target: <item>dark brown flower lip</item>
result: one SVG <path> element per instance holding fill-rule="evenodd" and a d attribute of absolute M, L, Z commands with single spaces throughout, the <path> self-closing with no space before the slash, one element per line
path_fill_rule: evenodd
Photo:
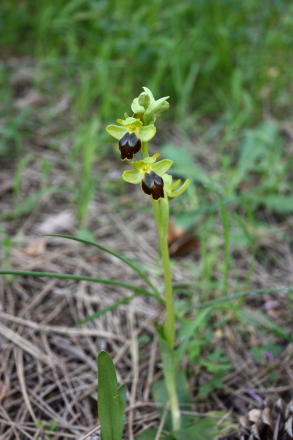
<path fill-rule="evenodd" d="M 129 160 L 133 159 L 134 154 L 138 153 L 141 150 L 142 144 L 141 140 L 138 137 L 135 132 L 128 132 L 120 139 L 119 144 L 119 149 L 121 153 L 121 159 L 123 160 L 127 159 Z"/>
<path fill-rule="evenodd" d="M 145 173 L 144 179 L 142 181 L 142 189 L 146 194 L 151 195 L 154 200 L 158 200 L 162 198 L 164 198 L 164 182 L 162 178 L 157 174 L 153 171 L 152 171 Z"/>

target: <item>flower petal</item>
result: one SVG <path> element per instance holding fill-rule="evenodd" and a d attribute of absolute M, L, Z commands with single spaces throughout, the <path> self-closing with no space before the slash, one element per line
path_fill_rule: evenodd
<path fill-rule="evenodd" d="M 123 121 L 123 125 L 126 126 L 127 126 L 131 124 L 135 124 L 136 126 L 140 128 L 143 124 L 138 118 L 129 117 Z"/>
<path fill-rule="evenodd" d="M 137 169 L 133 169 L 135 170 L 128 170 L 123 172 L 122 178 L 127 182 L 134 184 L 138 184 L 142 181 L 142 177 L 140 173 Z"/>
<path fill-rule="evenodd" d="M 127 128 L 125 127 L 113 125 L 110 125 L 106 127 L 106 131 L 112 136 L 116 139 L 120 140 L 124 135 L 127 131 Z"/>
<path fill-rule="evenodd" d="M 150 195 L 152 194 L 152 189 L 149 188 L 143 180 L 142 181 L 142 190 L 145 194 Z"/>
<path fill-rule="evenodd" d="M 146 142 L 150 140 L 154 137 L 156 133 L 156 129 L 154 125 L 147 125 L 149 126 L 144 126 L 140 128 L 140 137 L 143 142 Z"/>
<path fill-rule="evenodd" d="M 160 198 L 164 198 L 164 182 L 162 178 L 157 174 L 153 171 L 152 171 L 145 173 L 144 177 L 142 181 L 142 190 L 147 194 L 152 196 L 154 200 L 159 200 Z"/>
<path fill-rule="evenodd" d="M 145 109 L 151 104 L 151 100 L 147 92 L 143 92 L 139 95 L 138 99 L 138 103 Z"/>
<path fill-rule="evenodd" d="M 152 190 L 152 197 L 154 200 L 158 200 L 162 198 L 164 198 L 164 192 L 163 185 L 155 184 L 154 188 Z"/>
<path fill-rule="evenodd" d="M 143 170 L 146 164 L 153 164 L 156 160 L 156 158 L 154 157 L 147 157 L 142 160 L 134 162 L 132 162 L 132 165 L 138 170 Z M 152 167 L 153 169 L 153 166 Z"/>
<path fill-rule="evenodd" d="M 145 112 L 145 108 L 139 104 L 138 99 L 139 98 L 135 98 L 132 103 L 131 106 L 131 108 L 134 114 L 141 114 Z"/>
<path fill-rule="evenodd" d="M 148 163 L 155 163 L 157 158 L 160 156 L 160 153 L 156 153 L 156 154 L 150 157 L 147 157 L 143 159 L 143 162 Z"/>
<path fill-rule="evenodd" d="M 180 185 L 181 181 L 181 179 L 178 179 L 175 183 L 170 186 L 171 191 L 173 191 Z"/>
<path fill-rule="evenodd" d="M 191 183 L 191 179 L 187 179 L 179 189 L 175 191 L 173 191 L 168 195 L 172 198 L 178 197 L 179 196 L 183 194 L 186 190 L 190 184 Z"/>
<path fill-rule="evenodd" d="M 175 161 L 167 160 L 169 159 L 165 159 L 163 160 L 153 164 L 152 167 L 153 171 L 156 172 L 159 176 L 163 176 L 170 168 L 174 162 Z"/>
<path fill-rule="evenodd" d="M 170 106 L 169 102 L 165 101 L 164 101 L 159 109 L 154 113 L 154 117 L 158 117 L 165 113 L 165 112 L 169 110 Z"/>
<path fill-rule="evenodd" d="M 150 101 L 152 104 L 155 100 L 153 95 L 151 91 L 147 87 L 143 87 L 144 90 L 148 95 L 150 99 Z"/>
<path fill-rule="evenodd" d="M 128 132 L 120 139 L 119 144 L 119 149 L 121 153 L 121 159 L 123 160 L 127 159 L 128 160 L 132 160 L 134 155 L 135 154 L 139 152 L 142 146 L 142 142 L 141 141 L 134 132 Z"/>
<path fill-rule="evenodd" d="M 167 191 L 168 192 L 169 192 L 172 184 L 172 175 L 168 174 L 164 174 L 163 177 L 165 187 Z"/>

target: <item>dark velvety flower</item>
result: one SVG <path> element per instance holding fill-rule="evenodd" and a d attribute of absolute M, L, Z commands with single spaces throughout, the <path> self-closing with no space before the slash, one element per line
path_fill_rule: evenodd
<path fill-rule="evenodd" d="M 141 141 L 138 137 L 135 132 L 128 132 L 120 139 L 119 144 L 119 149 L 121 153 L 121 159 L 123 160 L 127 159 L 129 160 L 133 159 L 134 154 L 138 153 L 140 150 L 142 146 L 142 142 Z"/>
<path fill-rule="evenodd" d="M 146 172 L 142 181 L 142 190 L 147 194 L 152 196 L 154 200 L 159 200 L 160 198 L 164 198 L 164 182 L 162 178 L 157 174 L 153 171 L 148 171 L 150 172 Z"/>
<path fill-rule="evenodd" d="M 140 151 L 142 146 L 142 142 L 147 142 L 154 137 L 156 132 L 156 128 L 152 124 L 145 126 L 143 124 L 139 118 L 127 117 L 125 120 L 119 119 L 116 121 L 122 126 L 113 125 L 109 125 L 106 129 L 109 134 L 115 138 L 119 140 L 119 149 L 121 153 L 121 159 L 123 160 L 127 159 L 129 160 L 133 159 L 133 155 Z"/>
<path fill-rule="evenodd" d="M 130 183 L 142 185 L 142 189 L 146 194 L 151 195 L 154 200 L 158 200 L 164 197 L 164 182 L 163 178 L 162 178 L 172 165 L 173 161 L 165 159 L 156 163 L 156 159 L 161 155 L 158 153 L 153 156 L 145 158 L 141 161 L 131 162 L 135 169 L 125 171 L 122 176 L 124 180 Z"/>

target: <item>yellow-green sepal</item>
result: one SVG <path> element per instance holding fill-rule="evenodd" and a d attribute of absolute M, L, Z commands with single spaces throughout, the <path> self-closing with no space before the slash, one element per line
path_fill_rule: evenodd
<path fill-rule="evenodd" d="M 178 190 L 174 191 L 173 189 L 171 195 L 172 198 L 177 197 L 183 194 L 189 186 L 191 182 L 191 179 L 187 179 Z"/>
<path fill-rule="evenodd" d="M 156 153 L 151 157 L 147 157 L 142 160 L 134 162 L 131 162 L 131 163 L 137 170 L 141 171 L 142 176 L 144 173 L 144 169 L 147 164 L 153 164 L 157 161 L 156 160 L 160 155 L 160 153 Z M 153 166 L 151 166 L 151 170 L 153 170 Z"/>
<path fill-rule="evenodd" d="M 131 108 L 134 114 L 141 114 L 145 112 L 145 108 L 141 105 L 139 103 L 139 98 L 135 98 L 132 103 L 131 106 Z"/>
<path fill-rule="evenodd" d="M 141 183 L 142 177 L 142 176 L 138 169 L 133 169 L 135 170 L 130 170 L 124 171 L 124 173 L 122 175 L 123 180 L 124 180 L 129 183 L 136 184 L 137 184 Z"/>
<path fill-rule="evenodd" d="M 117 119 L 117 122 L 121 124 L 126 127 L 131 125 L 138 129 L 140 129 L 141 128 L 143 124 L 139 119 L 133 117 L 129 117 L 124 120 L 122 119 Z"/>
<path fill-rule="evenodd" d="M 116 139 L 119 140 L 122 138 L 127 131 L 127 128 L 123 126 L 110 125 L 106 127 L 106 131 L 112 136 Z"/>
<path fill-rule="evenodd" d="M 152 170 L 157 174 L 160 176 L 163 176 L 170 168 L 174 162 L 174 161 L 168 159 L 164 159 L 164 160 L 157 162 L 152 165 Z"/>
<path fill-rule="evenodd" d="M 169 110 L 170 106 L 169 102 L 165 101 L 164 101 L 158 110 L 155 112 L 154 117 L 158 117 L 165 113 L 165 112 Z"/>
<path fill-rule="evenodd" d="M 147 92 L 143 92 L 139 95 L 138 100 L 138 104 L 146 109 L 151 103 L 150 97 Z"/>
<path fill-rule="evenodd" d="M 148 95 L 150 103 L 151 105 L 154 101 L 155 102 L 154 96 L 153 95 L 151 91 L 151 90 L 146 87 L 143 87 L 144 90 L 147 95 Z"/>
<path fill-rule="evenodd" d="M 147 170 L 149 171 L 153 171 L 160 176 L 163 176 L 170 168 L 174 162 L 168 159 L 164 159 L 164 160 L 157 162 L 156 163 L 156 159 L 161 155 L 157 153 L 151 157 L 147 157 L 142 160 L 134 162 L 132 162 L 132 165 L 143 175 Z"/>
<path fill-rule="evenodd" d="M 165 189 L 170 190 L 172 183 L 172 179 L 173 181 L 172 175 L 168 174 L 165 174 L 163 178 L 164 182 L 164 185 Z"/>
<path fill-rule="evenodd" d="M 181 181 L 181 179 L 178 179 L 175 183 L 170 186 L 171 191 L 173 191 L 180 185 Z"/>
<path fill-rule="evenodd" d="M 143 126 L 140 128 L 139 135 L 142 142 L 147 142 L 153 138 L 155 136 L 156 132 L 156 127 L 153 125 L 146 125 L 148 126 Z"/>
<path fill-rule="evenodd" d="M 175 183 L 172 184 L 172 176 L 166 173 L 163 177 L 164 182 L 164 186 L 168 196 L 171 199 L 175 198 L 183 194 L 191 183 L 191 179 L 187 179 L 178 190 L 174 191 L 180 184 L 182 179 L 178 179 Z"/>

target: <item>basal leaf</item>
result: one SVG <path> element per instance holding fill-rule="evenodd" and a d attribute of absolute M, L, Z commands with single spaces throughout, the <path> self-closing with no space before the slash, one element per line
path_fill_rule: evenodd
<path fill-rule="evenodd" d="M 103 440 L 121 440 L 122 438 L 124 422 L 124 403 L 119 391 L 116 372 L 112 358 L 107 352 L 101 351 L 98 356 L 98 414 L 100 421 Z"/>

